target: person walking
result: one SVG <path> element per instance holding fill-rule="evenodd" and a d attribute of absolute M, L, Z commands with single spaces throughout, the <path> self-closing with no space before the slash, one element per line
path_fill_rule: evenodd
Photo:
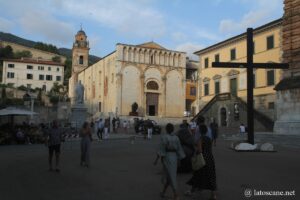
<path fill-rule="evenodd" d="M 174 125 L 170 123 L 169 122 L 166 126 L 166 130 L 167 134 L 164 134 L 161 136 L 161 140 L 157 157 L 158 158 L 160 157 L 163 165 L 164 171 L 165 181 L 162 192 L 161 193 L 161 197 L 164 197 L 168 187 L 171 186 L 174 196 L 174 200 L 178 200 L 179 198 L 177 190 L 177 183 L 176 179 L 177 175 L 177 161 L 183 159 L 185 156 L 179 140 L 177 136 L 174 133 Z"/>
<path fill-rule="evenodd" d="M 109 126 L 110 126 L 109 122 L 109 118 L 107 119 L 105 119 L 104 126 L 104 139 L 108 139 L 109 135 Z"/>
<path fill-rule="evenodd" d="M 88 122 L 84 122 L 84 123 L 81 130 L 80 129 L 81 143 L 81 158 L 80 165 L 83 166 L 89 167 L 90 165 L 90 149 L 92 138 L 92 132 Z"/>
<path fill-rule="evenodd" d="M 99 141 L 103 139 L 103 135 L 104 123 L 102 119 L 101 118 L 98 122 L 98 129 L 97 134 Z"/>
<path fill-rule="evenodd" d="M 189 196 L 193 194 L 196 190 L 196 189 L 203 190 L 210 190 L 211 192 L 211 200 L 215 200 L 216 198 L 216 191 L 217 187 L 216 182 L 216 174 L 214 158 L 212 152 L 212 144 L 211 140 L 207 135 L 208 128 L 206 127 L 207 126 L 202 124 L 198 126 L 201 134 L 201 138 L 197 141 L 196 148 L 196 152 L 197 154 L 202 153 L 205 161 L 206 165 L 200 169 L 194 172 L 192 178 L 186 183 L 192 187 L 191 190 L 187 191 L 185 194 Z"/>
<path fill-rule="evenodd" d="M 212 135 L 212 142 L 214 145 L 215 147 L 216 145 L 216 141 L 218 137 L 218 124 L 216 123 L 214 118 L 212 118 L 212 122 L 210 123 L 210 127 Z"/>
<path fill-rule="evenodd" d="M 150 139 L 148 140 L 152 139 L 153 129 L 153 123 L 149 118 L 147 121 L 147 139 Z"/>
<path fill-rule="evenodd" d="M 205 119 L 204 117 L 200 115 L 197 119 L 197 123 L 196 121 L 197 125 L 196 130 L 194 135 L 194 139 L 196 143 L 200 138 L 201 136 L 201 131 L 199 130 L 199 126 L 201 125 L 205 125 Z M 213 140 L 213 137 L 211 128 L 209 127 L 207 131 L 206 136 L 211 140 Z"/>
<path fill-rule="evenodd" d="M 53 171 L 52 161 L 54 152 L 55 152 L 55 162 L 56 160 L 55 166 L 55 170 L 56 172 L 60 172 L 59 164 L 60 162 L 60 151 L 61 143 L 63 138 L 63 134 L 62 130 L 58 127 L 58 122 L 55 120 L 54 120 L 50 129 L 44 130 L 45 132 L 46 140 L 46 146 L 48 146 L 49 152 L 48 159 L 49 167 L 49 171 Z"/>
<path fill-rule="evenodd" d="M 113 117 L 112 122 L 113 129 L 113 133 L 117 133 L 116 128 L 116 121 L 117 121 L 115 117 Z"/>

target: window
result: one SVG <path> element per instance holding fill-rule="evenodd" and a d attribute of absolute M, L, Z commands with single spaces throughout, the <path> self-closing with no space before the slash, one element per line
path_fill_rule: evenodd
<path fill-rule="evenodd" d="M 234 48 L 235 49 L 231 49 L 230 52 L 230 56 L 231 60 L 235 60 L 236 58 L 236 49 Z"/>
<path fill-rule="evenodd" d="M 272 35 L 273 36 L 268 36 L 267 39 L 267 50 L 274 48 L 274 36 Z"/>
<path fill-rule="evenodd" d="M 39 74 L 41 75 L 39 75 L 39 80 L 44 80 L 44 75 Z"/>
<path fill-rule="evenodd" d="M 209 64 L 209 58 L 205 58 L 205 68 L 208 68 Z"/>
<path fill-rule="evenodd" d="M 46 80 L 51 81 L 52 81 L 52 75 L 46 75 Z"/>
<path fill-rule="evenodd" d="M 61 81 L 61 76 L 56 76 L 56 81 Z"/>
<path fill-rule="evenodd" d="M 14 64 L 8 64 L 8 68 L 14 68 Z"/>
<path fill-rule="evenodd" d="M 57 66 L 57 71 L 59 71 L 59 68 Z"/>
<path fill-rule="evenodd" d="M 12 72 L 7 72 L 7 78 L 14 78 L 14 73 Z"/>
<path fill-rule="evenodd" d="M 275 75 L 274 70 L 268 70 L 267 73 L 267 86 L 271 86 L 275 84 Z"/>
<path fill-rule="evenodd" d="M 190 95 L 192 96 L 196 96 L 196 87 L 190 87 Z"/>
<path fill-rule="evenodd" d="M 32 70 L 33 68 L 33 66 L 29 65 L 27 65 L 27 69 Z"/>
<path fill-rule="evenodd" d="M 221 82 L 217 81 L 215 83 L 215 95 L 219 94 L 220 92 L 220 83 Z"/>
<path fill-rule="evenodd" d="M 27 79 L 33 79 L 33 74 L 27 74 Z"/>
<path fill-rule="evenodd" d="M 275 107 L 275 103 L 273 102 L 269 102 L 268 105 L 268 109 L 274 109 Z"/>
<path fill-rule="evenodd" d="M 209 83 L 205 83 L 204 86 L 204 94 L 205 96 L 209 95 Z"/>
<path fill-rule="evenodd" d="M 81 64 L 82 66 L 83 62 L 83 56 L 80 56 L 79 59 L 79 64 Z"/>
<path fill-rule="evenodd" d="M 44 70 L 44 66 L 38 66 L 38 70 Z"/>
<path fill-rule="evenodd" d="M 148 82 L 146 87 L 148 88 L 146 89 L 153 90 L 158 90 L 159 88 L 158 84 L 154 81 L 149 81 L 151 82 Z"/>
<path fill-rule="evenodd" d="M 217 54 L 215 56 L 215 62 L 219 62 L 220 60 L 220 56 L 221 55 Z"/>
<path fill-rule="evenodd" d="M 49 65 L 48 70 L 49 71 L 51 71 L 51 67 Z"/>

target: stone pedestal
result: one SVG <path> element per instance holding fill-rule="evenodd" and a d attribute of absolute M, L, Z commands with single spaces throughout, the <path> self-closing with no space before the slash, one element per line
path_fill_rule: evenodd
<path fill-rule="evenodd" d="M 278 90 L 277 93 L 277 120 L 274 125 L 274 133 L 277 134 L 295 134 L 300 135 L 300 88 L 295 88 L 293 89 L 288 89 Z M 300 84 L 300 76 L 297 80 L 297 78 L 293 78 L 295 82 L 299 82 Z M 280 82 L 284 84 L 284 81 Z M 277 87 L 277 89 L 280 85 L 280 83 Z M 287 85 L 291 86 L 291 83 Z"/>
<path fill-rule="evenodd" d="M 71 107 L 71 112 L 70 121 L 75 128 L 81 128 L 83 124 L 86 120 L 87 116 L 87 108 L 82 104 L 77 104 L 76 106 L 76 104 Z"/>

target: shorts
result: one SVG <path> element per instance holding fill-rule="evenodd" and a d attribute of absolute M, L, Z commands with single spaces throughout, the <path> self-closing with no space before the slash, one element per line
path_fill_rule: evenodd
<path fill-rule="evenodd" d="M 60 153 L 60 144 L 56 145 L 52 145 L 48 147 L 49 149 L 49 154 L 53 154 L 54 150 L 56 154 L 59 153 Z"/>

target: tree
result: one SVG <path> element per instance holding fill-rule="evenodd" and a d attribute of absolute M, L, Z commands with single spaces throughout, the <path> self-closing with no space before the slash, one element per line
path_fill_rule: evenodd
<path fill-rule="evenodd" d="M 61 63 L 61 57 L 59 56 L 55 56 L 53 57 L 52 58 L 53 63 L 54 62 Z"/>
<path fill-rule="evenodd" d="M 1 98 L 4 100 L 6 100 L 7 96 L 6 95 L 6 87 L 3 87 L 2 90 Z"/>
<path fill-rule="evenodd" d="M 19 59 L 23 57 L 26 58 L 32 58 L 32 53 L 31 52 L 27 50 L 22 50 L 24 51 L 18 51 L 14 53 L 14 58 L 15 58 Z"/>
<path fill-rule="evenodd" d="M 11 46 L 9 45 L 3 48 L 0 48 L 0 57 L 3 58 L 13 58 L 14 56 L 13 50 Z"/>
<path fill-rule="evenodd" d="M 64 76 L 65 81 L 69 80 L 69 79 L 71 76 L 72 64 L 72 60 L 69 58 L 68 57 L 65 61 L 65 65 Z"/>

